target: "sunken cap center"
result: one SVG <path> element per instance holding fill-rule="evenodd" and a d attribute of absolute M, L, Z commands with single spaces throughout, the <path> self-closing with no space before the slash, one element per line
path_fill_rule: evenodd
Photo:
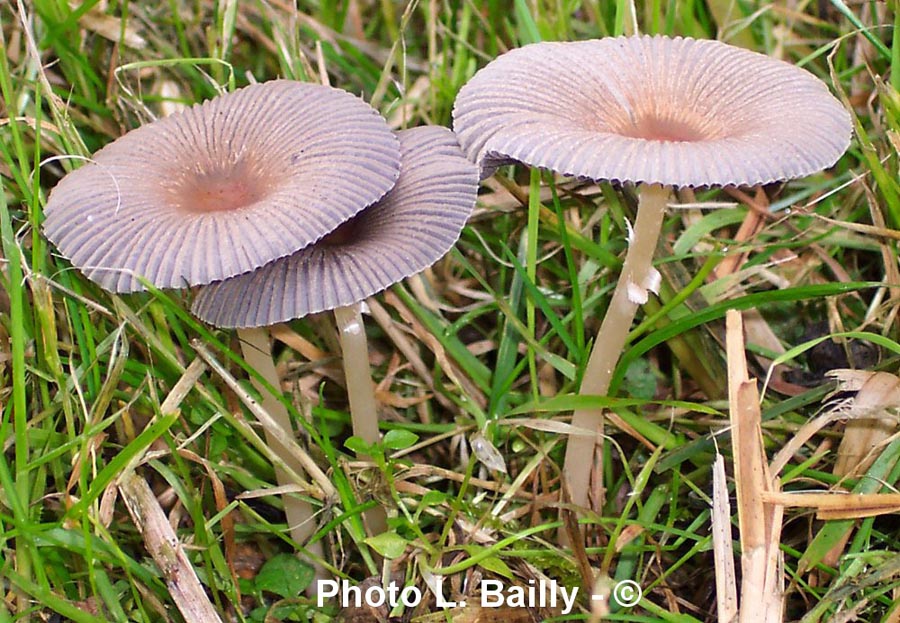
<path fill-rule="evenodd" d="M 265 198 L 273 189 L 275 181 L 270 174 L 262 171 L 244 159 L 237 162 L 201 171 L 194 171 L 184 176 L 172 189 L 174 203 L 179 210 L 188 213 L 207 213 L 239 210 L 250 206 Z"/>
<path fill-rule="evenodd" d="M 660 118 L 653 115 L 643 115 L 634 120 L 627 123 L 618 128 L 618 133 L 623 136 L 654 141 L 673 142 L 698 142 L 717 138 L 712 132 L 706 131 L 695 122 L 670 118 Z"/>

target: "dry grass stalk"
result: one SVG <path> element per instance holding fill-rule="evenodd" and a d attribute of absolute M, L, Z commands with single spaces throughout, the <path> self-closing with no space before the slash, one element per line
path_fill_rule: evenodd
<path fill-rule="evenodd" d="M 166 516 L 146 481 L 135 473 L 129 472 L 119 481 L 119 490 L 136 527 L 143 537 L 145 545 L 161 572 L 174 602 L 185 620 L 194 623 L 221 623 L 221 619 L 209 599 Z"/>
<path fill-rule="evenodd" d="M 751 208 L 747 213 L 742 223 L 732 238 L 740 249 L 740 243 L 744 243 L 752 239 L 762 231 L 766 223 L 764 214 L 766 205 L 760 208 L 757 202 L 765 202 L 765 195 L 760 188 L 754 198 L 754 202 L 747 203 Z M 713 271 L 717 279 L 737 272 L 744 264 L 749 254 L 748 250 L 730 255 L 722 260 Z"/>
<path fill-rule="evenodd" d="M 242 353 L 248 365 L 254 369 L 265 379 L 276 382 L 275 390 L 281 392 L 279 376 L 272 358 L 272 352 L 269 332 L 264 328 L 251 328 L 239 330 Z M 290 536 L 298 543 L 306 543 L 313 534 L 316 528 L 313 506 L 307 502 L 291 495 L 284 495 L 283 500 Z M 275 422 L 290 435 L 295 435 L 287 409 L 273 393 L 269 391 L 254 377 L 251 382 L 262 398 L 262 408 L 271 415 Z M 275 453 L 296 473 L 301 476 L 305 474 L 302 465 L 283 444 L 266 429 L 266 440 Z M 275 466 L 276 480 L 279 484 L 287 484 L 291 482 L 287 471 Z M 310 545 L 314 558 L 321 558 L 324 552 L 320 541 Z M 317 566 L 317 572 L 323 573 L 321 566 Z"/>
<path fill-rule="evenodd" d="M 458 365 L 451 361 L 450 357 L 442 345 L 428 330 L 393 291 L 389 290 L 383 294 L 384 303 L 396 310 L 402 320 L 424 347 L 431 351 L 433 355 L 450 381 L 476 404 L 483 409 L 487 407 L 488 401 L 486 396 L 468 376 L 461 372 Z"/>
<path fill-rule="evenodd" d="M 716 584 L 717 612 L 719 623 L 733 623 L 738 618 L 738 604 L 731 530 L 731 508 L 727 486 L 724 462 L 724 458 L 717 454 L 713 467 L 713 504 L 711 520 Z"/>
<path fill-rule="evenodd" d="M 779 623 L 783 617 L 784 603 L 782 561 L 779 548 L 783 507 L 765 502 L 764 494 L 779 491 L 778 482 L 772 478 L 767 464 L 761 429 L 761 416 L 756 380 L 749 378 L 744 351 L 743 327 L 740 312 L 731 309 L 726 316 L 726 347 L 728 358 L 729 396 L 741 547 L 742 582 L 739 623 Z"/>
<path fill-rule="evenodd" d="M 198 354 L 209 366 L 227 385 L 253 414 L 262 425 L 266 432 L 288 449 L 291 454 L 307 472 L 315 483 L 319 486 L 324 496 L 329 497 L 336 495 L 336 490 L 331 481 L 304 449 L 300 447 L 292 437 L 278 425 L 272 417 L 238 382 L 211 353 L 201 342 L 194 340 L 192 344 Z M 277 455 L 269 449 L 271 453 L 266 455 L 274 465 L 286 471 L 293 481 L 301 485 L 306 485 L 304 479 L 287 465 L 281 456 Z"/>
<path fill-rule="evenodd" d="M 184 399 L 191 390 L 198 386 L 198 381 L 207 368 L 205 362 L 200 359 L 195 359 L 184 371 L 179 379 L 172 388 L 160 406 L 160 414 L 165 415 L 176 412 Z M 123 468 L 123 474 L 129 473 L 144 461 L 145 453 L 139 453 Z"/>
<path fill-rule="evenodd" d="M 434 394 L 434 398 L 445 408 L 454 409 L 453 403 L 445 396 L 437 390 L 433 376 L 421 357 L 415 342 L 401 329 L 402 325 L 394 321 L 388 311 L 373 297 L 368 303 L 370 313 L 375 320 L 410 364 L 417 375 Z"/>
<path fill-rule="evenodd" d="M 762 499 L 767 503 L 775 504 L 785 507 L 796 507 L 811 508 L 816 510 L 818 519 L 824 520 L 854 519 L 900 512 L 900 494 L 846 494 L 826 492 L 820 493 L 799 493 L 765 492 Z"/>

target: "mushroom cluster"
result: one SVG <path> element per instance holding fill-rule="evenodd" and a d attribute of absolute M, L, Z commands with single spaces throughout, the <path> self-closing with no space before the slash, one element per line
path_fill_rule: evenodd
<path fill-rule="evenodd" d="M 291 255 L 268 264 L 258 270 L 218 282 L 201 289 L 191 309 L 200 318 L 219 327 L 251 327 L 271 324 L 349 305 L 362 300 L 431 265 L 454 245 L 475 203 L 477 170 L 463 155 L 452 132 L 446 128 L 429 125 L 398 132 L 402 167 L 397 182 L 385 196 L 320 239 Z"/>
<path fill-rule="evenodd" d="M 359 307 L 355 304 L 433 264 L 453 247 L 475 204 L 478 182 L 477 168 L 464 157 L 451 130 L 431 125 L 398 132 L 401 158 L 400 178 L 385 196 L 314 243 L 261 268 L 202 288 L 191 307 L 196 316 L 216 326 L 244 328 L 268 325 L 322 311 L 334 310 L 342 343 L 354 432 L 368 444 L 378 442 L 378 426 L 368 369 L 364 330 Z"/>
<path fill-rule="evenodd" d="M 400 171 L 399 143 L 382 117 L 362 100 L 345 91 L 314 84 L 277 80 L 244 88 L 135 129 L 95 153 L 90 163 L 68 174 L 51 192 L 45 211 L 44 232 L 64 256 L 105 289 L 115 292 L 142 291 L 141 278 L 159 288 L 179 288 L 206 284 L 250 271 L 315 242 L 382 196 L 395 184 Z"/>
<path fill-rule="evenodd" d="M 425 127 L 394 133 L 378 112 L 353 94 L 323 85 L 278 80 L 246 87 L 133 130 L 97 152 L 86 165 L 68 174 L 53 190 L 45 208 L 44 232 L 66 258 L 102 287 L 113 292 L 138 292 L 147 283 L 159 288 L 201 287 L 193 307 L 198 317 L 221 327 L 237 327 L 245 358 L 269 370 L 266 380 L 277 389 L 274 367 L 260 360 L 259 353 L 271 353 L 268 333 L 250 329 L 334 308 L 340 331 L 354 432 L 370 445 L 380 440 L 359 302 L 436 262 L 454 245 L 476 201 L 478 168 L 465 157 L 449 128 Z M 266 404 L 284 431 L 293 430 L 285 410 L 271 398 Z M 288 464 L 295 465 L 275 436 L 269 435 L 269 444 Z"/>
<path fill-rule="evenodd" d="M 536 43 L 508 52 L 485 66 L 461 89 L 453 110 L 454 126 L 462 148 L 487 177 L 504 163 L 519 162 L 573 177 L 638 184 L 639 208 L 622 271 L 583 375 L 581 394 L 605 395 L 637 309 L 659 285 L 659 275 L 651 265 L 672 187 L 756 185 L 808 175 L 834 164 L 848 147 L 851 135 L 850 116 L 821 80 L 794 65 L 717 41 L 657 36 L 633 36 L 574 42 Z M 576 410 L 568 446 L 563 473 L 573 502 L 587 507 L 593 453 L 603 416 L 599 410 Z"/>
<path fill-rule="evenodd" d="M 71 262 L 105 289 L 118 293 L 143 290 L 143 280 L 161 289 L 203 285 L 193 309 L 200 318 L 221 327 L 257 327 L 297 318 L 310 313 L 350 306 L 433 264 L 452 247 L 474 206 L 478 172 L 463 156 L 452 133 L 444 128 L 420 128 L 394 134 L 380 114 L 356 96 L 333 87 L 283 80 L 252 85 L 133 130 L 96 153 L 90 163 L 68 174 L 51 193 L 45 211 L 44 233 Z M 367 433 L 365 441 L 372 443 L 378 439 Z"/>

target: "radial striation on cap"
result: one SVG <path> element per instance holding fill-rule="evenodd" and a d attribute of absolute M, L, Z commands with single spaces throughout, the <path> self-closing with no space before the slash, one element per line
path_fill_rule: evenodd
<path fill-rule="evenodd" d="M 119 293 L 143 289 L 138 276 L 163 289 L 205 284 L 250 271 L 316 241 L 388 192 L 399 175 L 399 144 L 383 118 L 365 102 L 348 92 L 320 85 L 281 80 L 249 86 L 133 130 L 95 153 L 91 162 L 67 175 L 52 191 L 45 210 L 44 232 L 66 258 L 102 287 Z"/>
<path fill-rule="evenodd" d="M 675 186 L 753 185 L 808 175 L 834 164 L 850 144 L 851 118 L 823 82 L 805 70 L 785 62 L 716 41 L 656 36 L 633 36 L 574 42 L 551 42 L 528 45 L 502 55 L 482 69 L 461 89 L 453 109 L 454 127 L 466 156 L 480 164 L 485 177 L 501 164 L 517 161 L 568 175 L 602 180 L 656 183 Z"/>
<path fill-rule="evenodd" d="M 315 244 L 248 274 L 221 281 L 201 288 L 191 309 L 198 317 L 216 326 L 241 328 L 267 325 L 358 302 L 430 266 L 450 250 L 457 240 L 475 204 L 478 184 L 478 168 L 464 157 L 452 132 L 446 128 L 431 126 L 400 131 L 401 173 L 396 185 L 382 200 L 368 208 Z"/>

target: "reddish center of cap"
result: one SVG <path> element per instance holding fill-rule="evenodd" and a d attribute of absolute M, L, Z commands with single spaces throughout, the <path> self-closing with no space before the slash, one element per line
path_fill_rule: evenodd
<path fill-rule="evenodd" d="M 241 161 L 225 168 L 188 175 L 173 189 L 177 206 L 185 212 L 198 213 L 239 210 L 249 206 L 263 199 L 271 188 L 271 182 L 266 175 L 260 173 Z"/>
<path fill-rule="evenodd" d="M 651 116 L 645 116 L 637 119 L 634 124 L 629 124 L 619 129 L 619 133 L 624 136 L 648 140 L 671 142 L 697 142 L 714 138 L 691 123 L 673 119 L 661 119 Z"/>

